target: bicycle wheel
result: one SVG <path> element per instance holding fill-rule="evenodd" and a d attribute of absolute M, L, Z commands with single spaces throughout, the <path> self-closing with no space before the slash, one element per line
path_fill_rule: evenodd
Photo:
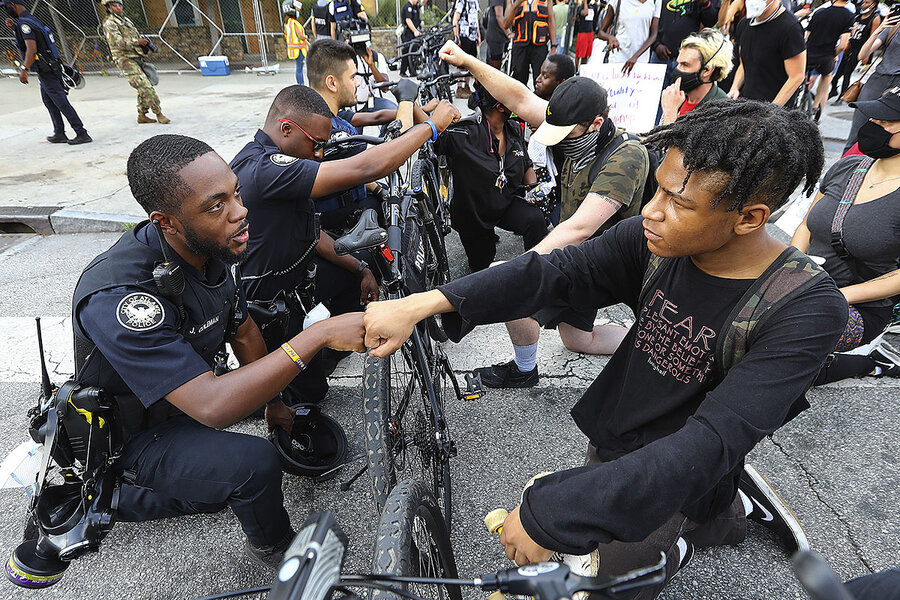
<path fill-rule="evenodd" d="M 458 573 L 447 529 L 444 524 L 439 507 L 427 485 L 409 478 L 400 483 L 389 496 L 379 523 L 372 566 L 372 573 L 437 578 L 458 578 Z M 462 600 L 461 589 L 457 586 L 395 584 L 398 588 L 412 593 L 421 598 L 440 600 Z M 382 590 L 373 590 L 370 595 L 371 600 L 403 600 L 398 595 Z"/>
<path fill-rule="evenodd" d="M 808 118 L 812 118 L 813 112 L 814 97 L 807 83 L 804 82 L 800 89 L 797 105 L 798 109 Z"/>
<path fill-rule="evenodd" d="M 451 503 L 449 472 L 449 443 L 446 451 L 440 444 L 447 436 L 443 431 L 440 437 L 436 434 L 432 408 L 424 383 L 424 377 L 413 356 L 413 341 L 407 341 L 401 349 L 386 359 L 366 357 L 363 371 L 363 412 L 365 445 L 374 498 L 379 509 L 383 509 L 389 494 L 398 481 L 411 477 L 430 482 L 435 493 L 442 501 L 447 526 L 452 508 Z M 446 420 L 439 414 L 441 429 L 446 430 Z M 439 401 L 439 410 L 444 405 Z"/>

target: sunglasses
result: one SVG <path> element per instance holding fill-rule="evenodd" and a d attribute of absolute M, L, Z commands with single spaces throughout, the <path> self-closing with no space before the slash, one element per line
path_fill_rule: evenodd
<path fill-rule="evenodd" d="M 323 150 L 328 142 L 328 140 L 318 140 L 313 137 L 307 132 L 298 124 L 292 120 L 283 118 L 279 118 L 277 122 L 284 123 L 288 123 L 298 128 L 313 144 L 313 153 Z"/>

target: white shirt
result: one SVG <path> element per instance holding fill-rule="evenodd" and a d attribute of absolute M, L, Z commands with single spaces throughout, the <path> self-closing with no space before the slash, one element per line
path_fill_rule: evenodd
<path fill-rule="evenodd" d="M 609 59 L 609 63 L 624 63 L 632 56 L 648 38 L 652 19 L 660 16 L 662 0 L 621 0 L 620 11 L 614 35 L 619 41 L 621 50 L 612 52 Z M 650 61 L 650 52 L 649 48 L 636 61 L 646 63 Z M 616 1 L 610 0 L 609 6 L 615 7 Z"/>

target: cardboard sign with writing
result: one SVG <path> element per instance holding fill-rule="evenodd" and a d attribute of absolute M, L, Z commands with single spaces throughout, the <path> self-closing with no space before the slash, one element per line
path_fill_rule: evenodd
<path fill-rule="evenodd" d="M 582 65 L 580 75 L 596 80 L 608 91 L 609 114 L 614 123 L 632 133 L 641 134 L 651 130 L 655 124 L 666 68 L 665 64 L 637 63 L 629 74 L 622 73 L 622 64 L 600 64 Z"/>

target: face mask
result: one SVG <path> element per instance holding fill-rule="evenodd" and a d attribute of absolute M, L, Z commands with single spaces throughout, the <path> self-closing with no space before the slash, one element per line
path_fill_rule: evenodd
<path fill-rule="evenodd" d="M 682 71 L 678 69 L 674 69 L 672 72 L 672 77 L 673 79 L 681 78 L 680 89 L 685 92 L 689 92 L 695 89 L 704 83 L 700 78 L 700 71 L 690 73 Z"/>
<path fill-rule="evenodd" d="M 888 146 L 893 135 L 882 127 L 872 121 L 868 121 L 859 129 L 858 138 L 859 150 L 863 153 L 875 159 L 888 158 L 900 154 L 900 149 L 895 148 Z"/>
<path fill-rule="evenodd" d="M 746 0 L 745 5 L 747 18 L 752 20 L 757 18 L 764 12 L 768 5 L 767 0 Z"/>

